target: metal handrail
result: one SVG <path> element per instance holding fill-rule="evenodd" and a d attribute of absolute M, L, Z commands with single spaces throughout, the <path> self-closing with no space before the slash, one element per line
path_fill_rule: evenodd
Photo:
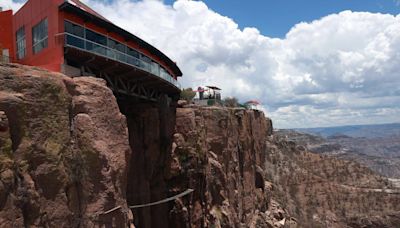
<path fill-rule="evenodd" d="M 159 64 L 153 65 L 140 59 L 127 54 L 120 51 L 92 41 L 86 39 L 66 32 L 59 35 L 65 35 L 65 45 L 69 46 L 101 56 L 107 58 L 115 60 L 134 67 L 138 68 L 154 75 L 172 84 L 181 90 L 181 86 L 179 82 L 171 76 L 171 75 L 161 68 Z M 68 36 L 78 40 L 83 43 L 82 47 L 79 45 L 68 42 Z M 91 48 L 87 47 L 91 45 Z"/>

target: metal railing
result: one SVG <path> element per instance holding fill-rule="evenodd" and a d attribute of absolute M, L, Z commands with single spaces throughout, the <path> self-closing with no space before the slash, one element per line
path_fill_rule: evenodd
<path fill-rule="evenodd" d="M 140 69 L 152 74 L 172 84 L 177 88 L 181 89 L 181 84 L 162 68 L 159 64 L 146 62 L 139 58 L 134 57 L 127 54 L 103 45 L 94 42 L 72 34 L 68 33 L 63 33 L 65 37 L 65 46 L 68 46 L 86 51 L 97 55 L 117 61 L 121 62 Z"/>

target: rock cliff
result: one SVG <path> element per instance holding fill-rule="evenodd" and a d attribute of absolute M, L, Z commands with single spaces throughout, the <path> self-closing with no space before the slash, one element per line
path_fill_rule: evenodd
<path fill-rule="evenodd" d="M 125 227 L 133 217 L 126 204 L 127 168 L 126 164 L 130 157 L 131 151 L 129 146 L 126 119 L 120 112 L 114 96 L 102 80 L 84 77 L 72 79 L 60 74 L 52 73 L 36 68 L 17 65 L 0 65 L 0 223 L 2 227 L 90 227 L 104 225 L 118 227 Z M 119 208 L 108 213 L 103 213 L 115 207 Z"/>
<path fill-rule="evenodd" d="M 355 162 L 322 155 L 309 152 L 306 147 L 286 139 L 290 138 L 281 132 L 269 137 L 267 141 L 268 152 L 266 158 L 266 176 L 269 181 L 273 182 L 274 188 L 272 196 L 281 203 L 293 217 L 297 218 L 298 226 L 303 227 L 335 227 L 339 228 L 346 227 L 400 227 L 400 190 L 386 178 L 375 173 L 370 169 Z"/>
<path fill-rule="evenodd" d="M 280 208 L 278 203 L 271 201 L 271 189 L 269 184 L 265 182 L 264 173 L 266 150 L 266 137 L 272 133 L 272 122 L 264 116 L 262 112 L 240 109 L 234 109 L 214 107 L 192 107 L 177 108 L 176 119 L 176 129 L 173 142 L 171 169 L 168 183 L 172 191 L 180 192 L 187 188 L 191 188 L 196 191 L 191 196 L 176 202 L 171 211 L 170 227 L 268 227 L 279 226 L 279 222 L 289 219 L 284 211 Z M 270 208 L 279 213 L 271 214 Z"/>
<path fill-rule="evenodd" d="M 270 202 L 270 186 L 264 183 L 265 139 L 272 131 L 272 124 L 262 113 L 237 109 L 189 107 L 176 109 L 175 103 L 166 97 L 155 103 L 148 103 L 125 97 L 115 97 L 103 80 L 89 77 L 69 78 L 61 74 L 53 73 L 33 67 L 9 64 L 0 66 L 0 224 L 5 226 L 54 227 L 91 227 L 96 226 L 125 227 L 133 221 L 140 227 L 209 227 L 214 225 L 224 227 L 238 227 L 242 224 L 265 225 L 269 215 L 270 227 L 284 219 L 287 213 L 274 201 L 273 206 L 279 213 L 275 215 L 266 213 Z M 188 189 L 195 189 L 192 194 L 170 203 L 130 211 L 127 206 L 153 202 Z"/>
<path fill-rule="evenodd" d="M 238 108 L 202 107 L 177 102 L 165 96 L 157 102 L 148 102 L 138 99 L 113 94 L 103 80 L 90 77 L 69 78 L 61 74 L 53 73 L 36 68 L 12 64 L 0 64 L 0 227 L 133 227 L 133 223 L 139 228 L 164 227 L 313 227 L 397 227 L 400 223 L 399 207 L 400 195 L 386 179 L 357 164 L 334 159 L 307 152 L 305 148 L 273 135 L 272 122 L 261 112 Z M 182 192 L 188 189 L 194 189 L 191 194 L 163 204 L 130 210 L 128 205 L 145 204 L 164 199 Z"/>

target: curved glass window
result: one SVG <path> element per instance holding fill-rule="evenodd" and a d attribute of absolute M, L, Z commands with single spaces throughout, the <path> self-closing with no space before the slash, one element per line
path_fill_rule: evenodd
<path fill-rule="evenodd" d="M 66 32 L 71 34 L 75 36 L 68 36 L 66 37 L 67 41 L 66 42 L 71 45 L 84 49 L 85 47 L 84 40 L 79 38 L 79 37 L 84 38 L 84 29 L 83 27 L 72 23 L 67 21 L 65 21 L 64 26 L 65 26 L 65 30 Z"/>
<path fill-rule="evenodd" d="M 98 33 L 94 32 L 90 30 L 86 29 L 86 39 L 91 41 L 102 45 L 107 46 L 107 37 Z"/>
<path fill-rule="evenodd" d="M 68 21 L 65 21 L 64 24 L 65 28 L 65 32 L 67 32 L 76 36 L 81 37 L 83 38 L 84 36 L 84 29 L 83 27 L 72 23 Z"/>
<path fill-rule="evenodd" d="M 117 50 L 123 53 L 127 52 L 126 51 L 126 46 L 123 44 L 119 42 L 112 39 L 108 39 L 108 47 L 112 48 L 113 49 Z"/>
<path fill-rule="evenodd" d="M 180 86 L 177 81 L 160 65 L 149 57 L 130 47 L 122 43 L 110 38 L 105 35 L 95 32 L 77 24 L 67 21 L 64 22 L 66 35 L 65 40 L 66 44 L 75 47 L 115 60 L 135 66 L 164 79 L 178 87 Z"/>
<path fill-rule="evenodd" d="M 133 49 L 128 47 L 127 54 L 133 57 L 138 58 L 140 57 L 139 51 L 138 53 L 137 51 Z"/>

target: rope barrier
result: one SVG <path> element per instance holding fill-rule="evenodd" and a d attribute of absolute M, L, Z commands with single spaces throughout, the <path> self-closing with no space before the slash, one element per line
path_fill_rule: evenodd
<path fill-rule="evenodd" d="M 136 208 L 140 208 L 152 206 L 168 202 L 174 200 L 178 198 L 180 198 L 193 192 L 195 190 L 191 189 L 187 189 L 187 190 L 181 193 L 171 197 L 165 199 L 150 203 L 137 205 L 130 206 L 128 207 L 132 209 Z"/>
<path fill-rule="evenodd" d="M 121 206 L 118 206 L 114 208 L 104 212 L 101 214 L 105 214 L 104 215 L 112 212 L 121 208 Z"/>

